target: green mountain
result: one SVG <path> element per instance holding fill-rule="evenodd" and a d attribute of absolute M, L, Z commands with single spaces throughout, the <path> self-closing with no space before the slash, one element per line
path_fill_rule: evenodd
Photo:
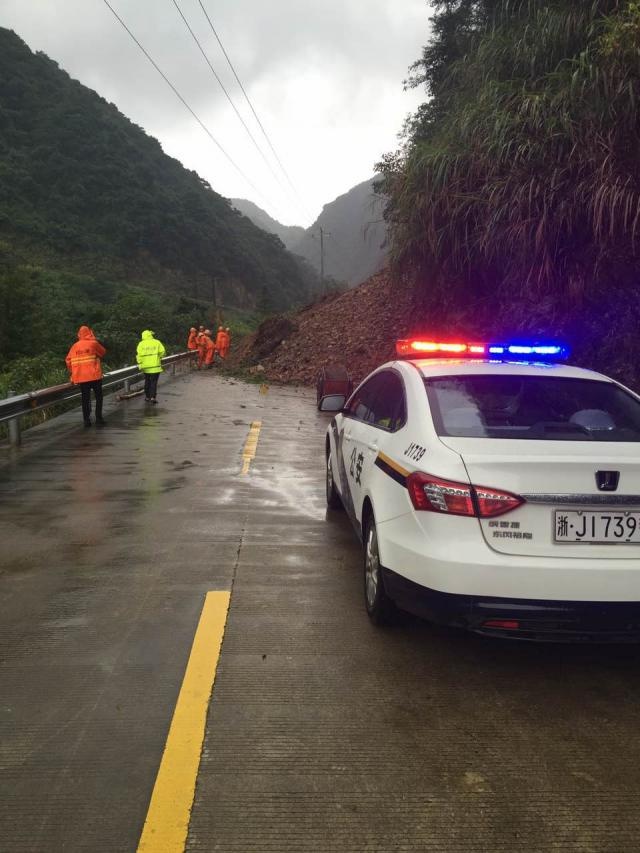
<path fill-rule="evenodd" d="M 39 294 L 38 276 L 47 291 L 60 276 L 82 290 L 84 303 L 104 304 L 119 298 L 125 288 L 153 289 L 174 299 L 179 296 L 260 313 L 284 310 L 307 301 L 314 291 L 314 277 L 288 252 L 277 237 L 258 228 L 196 174 L 163 153 L 160 144 L 93 91 L 74 80 L 43 53 L 33 53 L 14 32 L 0 28 L 0 356 L 11 358 L 21 354 L 6 325 L 9 315 L 22 325 L 30 319 L 21 315 L 10 282 L 25 279 L 26 305 Z M 185 301 L 181 310 L 187 315 L 189 302 Z"/>

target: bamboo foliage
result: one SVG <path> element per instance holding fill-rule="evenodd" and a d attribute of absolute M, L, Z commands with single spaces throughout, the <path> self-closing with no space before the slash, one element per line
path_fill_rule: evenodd
<path fill-rule="evenodd" d="M 481 293 L 488 288 L 525 288 L 530 292 L 571 299 L 613 281 L 632 280 L 640 265 L 640 2 L 605 0 L 538 2 L 531 0 L 500 0 L 492 3 L 467 3 L 473 33 L 466 35 L 465 53 L 434 73 L 433 51 L 442 45 L 428 45 L 422 60 L 413 66 L 412 85 L 425 84 L 433 96 L 406 125 L 404 147 L 381 162 L 382 189 L 389 198 L 386 213 L 391 233 L 391 255 L 394 268 L 446 293 L 456 281 Z M 457 4 L 448 3 L 444 16 Z"/>

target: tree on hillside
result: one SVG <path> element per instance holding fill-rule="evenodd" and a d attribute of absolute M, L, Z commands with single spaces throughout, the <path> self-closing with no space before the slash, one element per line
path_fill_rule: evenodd
<path fill-rule="evenodd" d="M 412 69 L 409 85 L 426 87 L 429 98 L 406 124 L 402 149 L 386 157 L 378 167 L 383 175 L 379 188 L 389 197 L 386 213 L 390 226 L 392 264 L 439 298 L 456 298 L 456 287 L 480 299 L 506 293 L 571 300 L 609 286 L 635 282 L 640 268 L 640 2 L 627 0 L 548 0 L 437 0 L 431 40 Z"/>
<path fill-rule="evenodd" d="M 92 274 L 98 272 L 111 280 L 132 280 L 198 296 L 192 283 L 202 275 L 218 279 L 221 301 L 233 294 L 236 307 L 256 306 L 265 287 L 277 311 L 305 303 L 319 287 L 278 239 L 236 214 L 228 202 L 192 171 L 164 153 L 158 141 L 148 135 L 97 94 L 73 79 L 42 53 L 33 54 L 15 33 L 0 27 L 0 240 L 19 247 L 34 265 Z"/>

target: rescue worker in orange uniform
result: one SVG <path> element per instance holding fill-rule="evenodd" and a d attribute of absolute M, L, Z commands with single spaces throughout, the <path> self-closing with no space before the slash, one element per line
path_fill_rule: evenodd
<path fill-rule="evenodd" d="M 216 350 L 215 345 L 211 337 L 211 330 L 205 330 L 204 341 L 204 354 L 205 352 L 204 363 L 206 369 L 211 369 L 213 365 Z"/>
<path fill-rule="evenodd" d="M 198 369 L 201 369 L 204 363 L 206 355 L 205 345 L 204 341 L 205 335 L 205 330 L 204 326 L 200 326 L 196 338 L 196 344 L 198 351 Z"/>
<path fill-rule="evenodd" d="M 193 351 L 197 350 L 197 345 L 196 340 L 198 332 L 195 327 L 191 327 L 189 333 L 187 347 L 189 351 Z"/>
<path fill-rule="evenodd" d="M 221 326 L 219 326 L 218 329 L 215 342 L 215 350 L 219 355 L 223 347 L 224 339 L 224 328 Z"/>
<path fill-rule="evenodd" d="M 228 326 L 222 333 L 223 337 L 222 342 L 222 346 L 220 350 L 220 356 L 224 359 L 226 359 L 230 346 L 230 331 Z"/>
<path fill-rule="evenodd" d="M 106 353 L 106 348 L 96 339 L 92 330 L 87 326 L 82 325 L 78 331 L 78 341 L 72 345 L 65 359 L 71 382 L 80 387 L 82 402 L 82 410 L 85 428 L 91 426 L 91 391 L 93 388 L 95 399 L 96 426 L 104 426 L 105 422 L 102 416 L 103 401 L 101 360 Z"/>

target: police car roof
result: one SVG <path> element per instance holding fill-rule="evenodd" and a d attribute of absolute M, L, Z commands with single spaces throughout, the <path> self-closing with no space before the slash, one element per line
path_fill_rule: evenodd
<path fill-rule="evenodd" d="M 499 361 L 475 359 L 460 359 L 448 357 L 449 358 L 408 359 L 395 363 L 412 364 L 425 378 L 437 376 L 466 375 L 543 375 L 563 378 L 588 379 L 598 381 L 613 382 L 610 378 L 597 372 L 564 364 L 537 362 Z"/>

